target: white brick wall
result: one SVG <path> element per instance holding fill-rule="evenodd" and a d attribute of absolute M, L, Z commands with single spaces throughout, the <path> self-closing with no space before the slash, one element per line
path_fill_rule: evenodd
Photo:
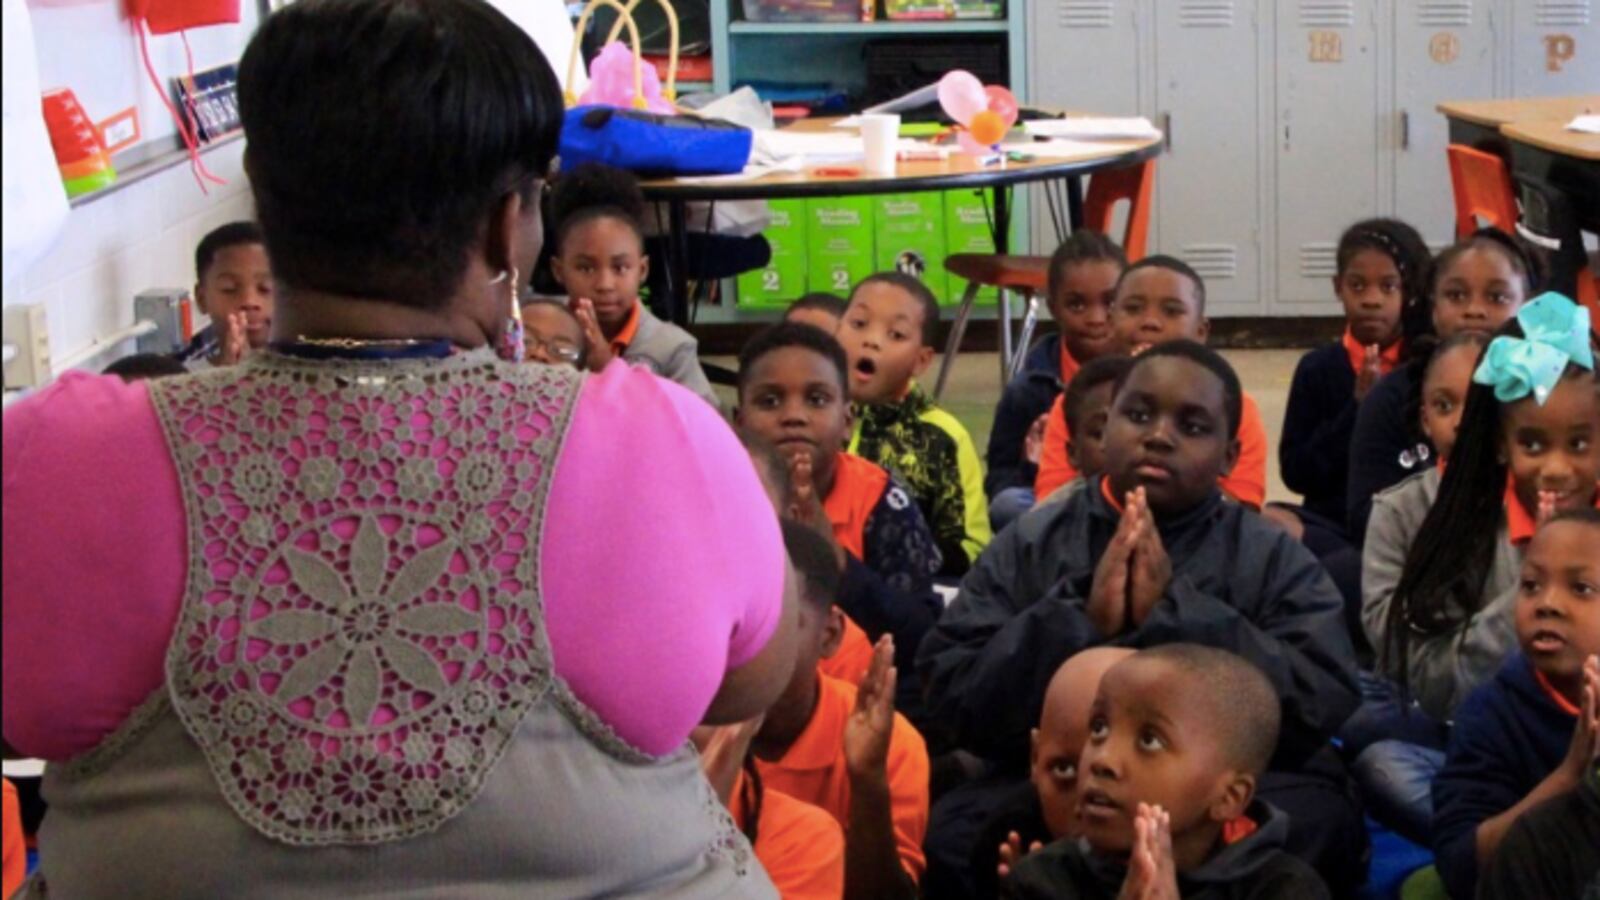
<path fill-rule="evenodd" d="M 204 158 L 209 170 L 230 182 L 203 195 L 187 164 L 174 167 L 71 211 L 64 232 L 53 248 L 4 290 L 3 303 L 40 303 L 46 308 L 52 358 L 59 360 L 87 347 L 96 339 L 133 324 L 133 296 L 152 287 L 191 287 L 194 281 L 193 254 L 196 243 L 207 231 L 232 220 L 252 218 L 252 204 L 242 166 L 242 140 L 207 152 Z M 115 358 L 132 351 L 132 342 L 87 361 L 83 367 L 98 370 Z"/>

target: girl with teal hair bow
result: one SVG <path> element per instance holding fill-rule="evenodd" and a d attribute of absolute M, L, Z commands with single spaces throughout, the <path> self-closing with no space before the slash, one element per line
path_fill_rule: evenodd
<path fill-rule="evenodd" d="M 1388 607 L 1379 650 L 1381 668 L 1407 688 L 1435 698 L 1430 712 L 1441 718 L 1474 687 L 1488 679 L 1516 644 L 1510 613 L 1515 601 L 1522 547 L 1538 523 L 1559 509 L 1595 506 L 1600 467 L 1600 389 L 1594 373 L 1594 346 L 1589 311 L 1552 291 L 1538 296 L 1495 332 L 1475 371 L 1453 450 L 1434 501 L 1416 535 Z"/>

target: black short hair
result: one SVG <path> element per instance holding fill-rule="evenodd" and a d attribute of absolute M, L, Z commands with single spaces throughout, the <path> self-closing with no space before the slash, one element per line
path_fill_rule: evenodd
<path fill-rule="evenodd" d="M 809 525 L 785 518 L 780 522 L 785 545 L 791 562 L 803 580 L 801 593 L 804 599 L 815 608 L 825 612 L 833 603 L 837 594 L 841 578 L 837 556 L 829 539 Z"/>
<path fill-rule="evenodd" d="M 1188 279 L 1195 285 L 1199 306 L 1198 313 L 1204 317 L 1206 302 L 1206 289 L 1204 281 L 1197 271 L 1184 261 L 1172 256 L 1159 254 L 1145 257 L 1127 267 L 1118 279 L 1117 286 L 1118 291 L 1129 277 L 1140 270 L 1154 268 L 1164 269 L 1178 274 Z"/>
<path fill-rule="evenodd" d="M 252 244 L 264 244 L 264 239 L 260 228 L 254 221 L 235 221 L 218 227 L 207 233 L 196 246 L 195 255 L 195 269 L 197 282 L 203 280 L 219 252 L 230 247 Z"/>
<path fill-rule="evenodd" d="M 169 354 L 151 353 L 137 353 L 117 359 L 103 370 L 103 375 L 120 377 L 125 382 L 160 378 L 184 374 L 188 371 L 183 363 Z"/>
<path fill-rule="evenodd" d="M 837 317 L 842 317 L 849 303 L 843 298 L 831 293 L 821 292 L 814 292 L 804 295 L 792 303 L 785 311 L 785 320 L 791 314 L 798 310 L 814 309 L 826 312 Z"/>
<path fill-rule="evenodd" d="M 576 315 L 566 303 L 556 298 L 537 296 L 522 301 L 521 308 L 525 310 L 531 307 L 552 308 L 560 311 L 578 327 L 579 337 L 578 348 L 581 355 L 580 362 L 588 357 L 590 348 L 587 336 L 583 329 L 581 322 Z"/>
<path fill-rule="evenodd" d="M 1048 296 L 1054 298 L 1061 288 L 1066 269 L 1074 265 L 1089 262 L 1110 262 L 1125 270 L 1128 265 L 1125 253 L 1121 247 L 1107 236 L 1091 229 L 1084 228 L 1073 232 L 1057 248 L 1050 259 L 1048 273 Z"/>
<path fill-rule="evenodd" d="M 1237 438 L 1242 416 L 1242 386 L 1234 369 L 1219 353 L 1201 344 L 1187 340 L 1176 340 L 1155 345 L 1134 359 L 1128 367 L 1116 381 L 1115 394 L 1119 394 L 1128 380 L 1139 367 L 1155 359 L 1168 358 L 1186 359 L 1212 372 L 1221 382 L 1224 389 L 1225 414 L 1229 437 Z"/>
<path fill-rule="evenodd" d="M 937 349 L 937 337 L 940 311 L 937 299 L 930 289 L 919 280 L 909 275 L 896 271 L 887 271 L 870 275 L 853 287 L 850 297 L 851 303 L 861 289 L 871 284 L 885 284 L 902 289 L 912 296 L 922 307 L 923 317 L 921 332 L 921 346 Z"/>
<path fill-rule="evenodd" d="M 1431 253 L 1422 237 L 1412 226 L 1398 219 L 1380 217 L 1360 221 L 1348 227 L 1342 234 L 1336 249 L 1336 273 L 1342 276 L 1358 253 L 1367 250 L 1378 251 L 1391 259 L 1400 275 L 1402 291 L 1402 311 L 1426 291 L 1428 274 L 1431 262 Z"/>
<path fill-rule="evenodd" d="M 1068 384 L 1063 401 L 1063 413 L 1070 437 L 1077 434 L 1085 402 L 1089 393 L 1097 387 L 1108 383 L 1115 386 L 1133 366 L 1133 358 L 1124 356 L 1101 356 L 1083 365 Z"/>
<path fill-rule="evenodd" d="M 251 40 L 239 65 L 238 103 L 247 140 L 245 162 L 275 275 L 287 286 L 350 296 L 377 297 L 416 307 L 434 308 L 448 301 L 466 272 L 469 250 L 498 204 L 515 191 L 531 204 L 556 151 L 565 107 L 556 77 L 532 38 L 491 6 L 477 0 L 301 0 L 267 17 Z"/>
<path fill-rule="evenodd" d="M 820 329 L 804 323 L 781 322 L 762 330 L 752 337 L 740 351 L 736 386 L 741 403 L 746 385 L 755 364 L 766 355 L 783 348 L 796 347 L 813 351 L 830 363 L 837 374 L 842 395 L 848 398 L 848 359 L 837 339 Z"/>
<path fill-rule="evenodd" d="M 1531 299 L 1540 291 L 1545 275 L 1539 258 L 1519 238 L 1491 226 L 1481 228 L 1442 251 L 1432 261 L 1426 282 L 1426 295 L 1432 300 L 1443 274 L 1466 252 L 1473 249 L 1487 249 L 1500 253 L 1509 263 L 1514 271 L 1523 278 L 1525 299 Z M 1431 321 L 1431 301 L 1429 309 Z"/>
<path fill-rule="evenodd" d="M 1205 698 L 1208 705 L 1205 721 L 1215 728 L 1214 738 L 1231 764 L 1258 776 L 1266 769 L 1276 751 L 1282 718 L 1281 701 L 1271 682 L 1261 669 L 1241 656 L 1213 647 L 1190 643 L 1170 643 L 1144 649 L 1118 665 L 1137 660 L 1162 661 L 1177 668 L 1188 676 L 1185 680 L 1196 687 L 1195 693 Z"/>
<path fill-rule="evenodd" d="M 627 225 L 643 241 L 643 223 L 647 205 L 638 181 L 631 172 L 598 163 L 585 163 L 569 171 L 563 171 L 552 184 L 550 199 L 551 220 L 554 224 L 554 246 L 558 254 L 565 237 L 578 226 L 601 219 L 613 219 Z"/>

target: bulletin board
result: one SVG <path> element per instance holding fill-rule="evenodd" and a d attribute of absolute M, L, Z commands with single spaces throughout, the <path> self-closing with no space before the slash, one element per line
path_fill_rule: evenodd
<path fill-rule="evenodd" d="M 131 107 L 137 110 L 139 138 L 131 147 L 116 154 L 112 162 L 120 168 L 181 148 L 176 127 L 162 97 L 172 98 L 171 78 L 189 73 L 191 53 L 194 72 L 238 61 L 265 12 L 263 0 L 240 0 L 240 22 L 204 27 L 177 34 L 147 36 L 150 63 L 161 85 L 158 91 L 146 70 L 134 24 L 125 15 L 126 0 L 28 0 L 37 54 L 41 91 L 62 87 L 71 89 L 92 121 L 102 122 Z"/>

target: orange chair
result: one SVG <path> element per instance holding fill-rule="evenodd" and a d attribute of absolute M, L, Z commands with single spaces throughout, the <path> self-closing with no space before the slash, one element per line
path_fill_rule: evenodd
<path fill-rule="evenodd" d="M 1118 201 L 1126 200 L 1130 202 L 1128 219 L 1120 243 L 1129 262 L 1136 262 L 1146 255 L 1150 215 L 1155 179 L 1155 165 L 1153 161 L 1146 161 L 1133 166 L 1097 173 L 1091 177 L 1085 203 L 1085 227 L 1109 235 Z"/>
<path fill-rule="evenodd" d="M 985 286 L 1001 288 L 1001 383 L 1008 383 L 1026 355 L 1038 319 L 1039 296 L 1048 291 L 1049 257 L 989 254 L 957 254 L 946 258 L 945 269 L 968 283 L 956 316 L 935 386 L 935 400 L 941 395 L 953 360 L 959 350 L 977 293 Z M 1084 204 L 1084 227 L 1109 234 L 1118 202 L 1129 200 L 1129 213 L 1121 243 L 1128 260 L 1133 263 L 1145 255 L 1148 242 L 1149 220 L 1155 180 L 1155 162 L 1151 159 L 1123 168 L 1092 174 Z M 1026 304 L 1021 330 L 1013 347 L 1009 295 L 1012 291 L 1024 296 Z"/>
<path fill-rule="evenodd" d="M 1518 219 L 1516 195 L 1507 165 L 1501 157 L 1458 144 L 1450 144 L 1447 151 L 1449 168 L 1456 211 L 1456 233 L 1458 240 L 1479 229 L 1478 217 L 1483 217 L 1491 225 L 1508 233 L 1514 233 Z"/>

